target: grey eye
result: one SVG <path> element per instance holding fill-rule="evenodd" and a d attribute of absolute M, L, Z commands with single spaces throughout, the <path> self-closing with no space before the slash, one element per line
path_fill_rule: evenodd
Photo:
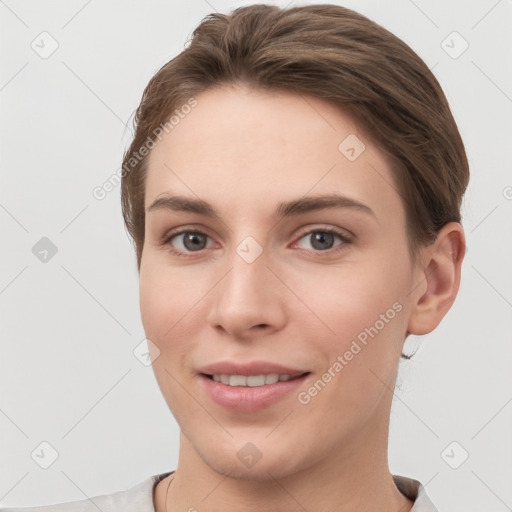
<path fill-rule="evenodd" d="M 174 240 L 181 240 L 181 247 L 178 246 L 177 248 L 185 252 L 193 252 L 200 251 L 206 248 L 207 245 L 208 235 L 200 232 L 190 231 L 186 231 L 173 236 L 170 242 Z M 176 246 L 175 242 L 172 244 Z"/>
<path fill-rule="evenodd" d="M 344 241 L 342 237 L 338 234 L 330 231 L 320 230 L 315 230 L 317 231 L 312 231 L 303 236 L 300 240 L 307 240 L 313 249 L 317 251 L 323 251 L 331 249 L 335 246 L 334 242 L 335 238 L 337 238 Z M 311 250 L 310 247 L 300 247 L 309 250 Z"/>

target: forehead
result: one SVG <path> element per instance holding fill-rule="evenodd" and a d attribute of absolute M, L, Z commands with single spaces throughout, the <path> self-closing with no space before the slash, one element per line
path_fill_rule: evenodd
<path fill-rule="evenodd" d="M 168 133 L 156 145 L 149 155 L 145 200 L 146 207 L 159 195 L 167 192 L 198 197 L 219 206 L 257 208 L 266 204 L 311 194 L 341 193 L 371 205 L 373 210 L 403 215 L 401 200 L 393 183 L 393 177 L 386 158 L 359 129 L 352 117 L 331 103 L 310 96 L 285 92 L 264 91 L 227 86 L 206 91 L 196 97 L 197 105 Z"/>

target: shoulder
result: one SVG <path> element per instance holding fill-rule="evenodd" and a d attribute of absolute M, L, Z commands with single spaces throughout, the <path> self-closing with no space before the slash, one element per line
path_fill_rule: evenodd
<path fill-rule="evenodd" d="M 17 508 L 0 508 L 0 512 L 98 512 L 98 510 L 105 512 L 154 512 L 153 497 L 153 490 L 155 485 L 162 479 L 169 475 L 170 472 L 162 474 L 154 475 L 139 483 L 130 489 L 109 494 L 102 495 L 78 501 L 42 506 Z"/>

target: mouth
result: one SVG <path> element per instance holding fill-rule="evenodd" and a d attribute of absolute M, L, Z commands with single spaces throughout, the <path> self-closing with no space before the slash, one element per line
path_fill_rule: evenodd
<path fill-rule="evenodd" d="M 242 375 L 212 374 L 200 374 L 205 377 L 216 382 L 229 386 L 236 387 L 260 387 L 275 384 L 278 382 L 286 382 L 300 378 L 310 374 L 310 372 L 303 372 L 305 373 L 295 375 L 271 373 L 272 374 L 250 375 Z"/>
<path fill-rule="evenodd" d="M 311 372 L 305 372 L 294 375 L 286 374 L 233 375 L 227 374 L 210 374 L 202 373 L 198 374 L 201 391 L 215 404 L 231 411 L 253 413 L 269 407 L 285 399 L 296 399 L 295 395 L 299 387 L 304 385 L 305 381 L 310 378 Z"/>

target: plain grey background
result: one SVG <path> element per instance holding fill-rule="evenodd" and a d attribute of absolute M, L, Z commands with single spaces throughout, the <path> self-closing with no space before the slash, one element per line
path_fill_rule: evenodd
<path fill-rule="evenodd" d="M 131 140 L 132 117 L 148 79 L 167 61 L 182 50 L 194 27 L 211 11 L 224 12 L 253 2 L 209 0 L 169 1 L 0 1 L 0 136 L 2 181 L 0 192 L 1 247 L 0 298 L 1 313 L 0 503 L 5 506 L 28 506 L 78 500 L 131 487 L 151 475 L 176 469 L 179 430 L 161 395 L 151 368 L 140 361 L 145 337 L 140 319 L 135 255 L 122 223 L 119 186 L 100 201 L 91 193 L 119 169 L 123 152 Z M 439 510 L 499 512 L 512 509 L 512 466 L 511 277 L 512 180 L 510 150 L 512 130 L 512 2 L 508 0 L 457 1 L 435 0 L 362 0 L 333 2 L 355 9 L 386 27 L 410 45 L 433 70 L 447 96 L 464 140 L 471 168 L 471 182 L 464 202 L 463 221 L 468 245 L 459 295 L 451 310 L 434 333 L 407 341 L 406 350 L 421 346 L 411 362 L 402 361 L 391 416 L 389 452 L 391 472 L 419 479 Z M 300 1 L 272 3 L 299 6 Z"/>

